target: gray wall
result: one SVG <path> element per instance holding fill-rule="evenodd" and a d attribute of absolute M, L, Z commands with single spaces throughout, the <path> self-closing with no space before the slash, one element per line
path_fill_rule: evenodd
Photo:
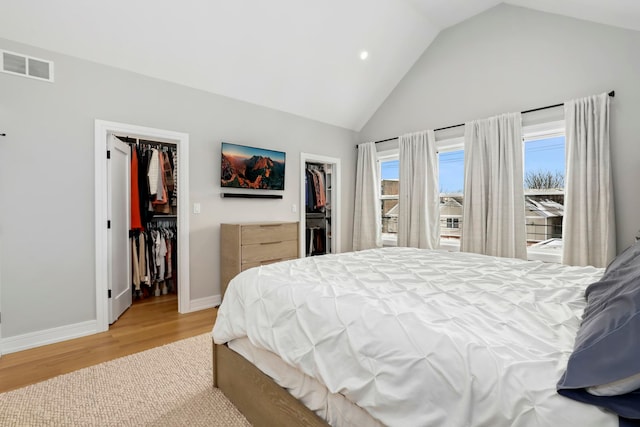
<path fill-rule="evenodd" d="M 94 120 L 99 119 L 188 133 L 190 137 L 190 201 L 201 203 L 202 214 L 190 216 L 190 271 L 192 300 L 219 294 L 219 224 L 223 222 L 276 220 L 298 221 L 299 214 L 291 211 L 292 204 L 299 205 L 300 151 L 341 158 L 343 175 L 342 202 L 342 248 L 349 251 L 351 244 L 356 133 L 265 108 L 1 39 L 0 48 L 55 61 L 55 80 L 54 84 L 0 73 L 0 131 L 8 134 L 0 139 L 0 289 L 3 338 L 95 319 L 94 162 Z M 283 200 L 230 200 L 220 198 L 220 141 L 287 151 L 286 187 Z"/>
<path fill-rule="evenodd" d="M 640 33 L 503 4 L 441 33 L 360 132 L 360 141 L 380 140 L 410 132 L 453 125 L 506 112 L 527 110 L 589 95 L 616 90 L 611 106 L 611 137 L 618 245 L 619 251 L 632 243 L 640 224 L 640 192 L 637 187 L 640 175 Z"/>

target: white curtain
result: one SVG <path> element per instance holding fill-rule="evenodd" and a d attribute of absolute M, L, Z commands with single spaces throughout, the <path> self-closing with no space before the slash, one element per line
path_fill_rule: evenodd
<path fill-rule="evenodd" d="M 461 250 L 495 256 L 510 257 L 526 259 L 526 240 L 523 177 L 523 148 L 520 113 L 508 113 L 487 119 L 474 121 L 465 124 L 465 143 L 464 147 L 465 159 L 463 211 Z"/>
<path fill-rule="evenodd" d="M 381 206 L 379 169 L 377 163 L 377 156 L 375 143 L 370 142 L 358 145 L 358 153 L 356 173 L 356 185 L 353 230 L 353 251 L 381 247 L 382 245 L 381 228 Z"/>
<path fill-rule="evenodd" d="M 399 206 L 398 229 L 398 246 L 403 246 L 433 249 L 439 247 L 440 237 L 438 175 L 438 162 L 434 130 L 430 130 L 399 136 Z"/>
<path fill-rule="evenodd" d="M 615 257 L 616 249 L 614 207 L 609 141 L 609 96 L 605 94 L 569 101 L 564 103 L 566 128 L 566 166 L 565 209 L 563 221 L 563 263 L 571 265 L 604 267 Z"/>

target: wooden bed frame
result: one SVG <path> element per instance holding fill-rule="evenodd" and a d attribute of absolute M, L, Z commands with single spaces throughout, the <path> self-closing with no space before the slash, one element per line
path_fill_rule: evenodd
<path fill-rule="evenodd" d="M 212 342 L 213 386 L 220 389 L 225 395 L 254 426 L 298 426 L 325 427 L 329 425 L 294 397 L 285 389 L 278 385 L 269 377 L 240 355 L 232 350 L 226 345 L 218 345 Z"/>

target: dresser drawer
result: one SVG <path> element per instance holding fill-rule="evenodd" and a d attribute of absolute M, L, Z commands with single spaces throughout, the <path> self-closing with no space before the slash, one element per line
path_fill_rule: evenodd
<path fill-rule="evenodd" d="M 244 245 L 242 247 L 241 263 L 243 264 L 254 263 L 261 264 L 265 261 L 274 260 L 279 260 L 293 258 L 297 257 L 298 253 L 297 240 L 290 240 L 288 241 L 267 242 L 263 243 Z"/>
<path fill-rule="evenodd" d="M 241 231 L 241 241 L 243 245 L 286 241 L 297 240 L 298 232 L 298 223 L 276 223 L 270 224 L 266 224 L 261 224 L 243 225 Z"/>
<path fill-rule="evenodd" d="M 290 258 L 285 258 L 275 259 L 265 260 L 257 262 L 254 262 L 242 264 L 241 270 L 243 271 L 251 268 L 274 263 L 282 261 L 286 261 L 288 260 L 295 259 L 298 257 L 288 257 Z"/>

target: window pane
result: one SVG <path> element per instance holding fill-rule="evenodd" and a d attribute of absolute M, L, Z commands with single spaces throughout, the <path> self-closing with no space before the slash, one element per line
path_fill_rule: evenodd
<path fill-rule="evenodd" d="M 462 193 L 464 180 L 464 150 L 459 150 L 457 151 L 452 151 L 439 154 L 439 177 L 440 193 Z"/>
<path fill-rule="evenodd" d="M 551 138 L 534 140 L 525 142 L 524 173 L 525 171 L 525 188 L 549 188 L 549 183 L 559 182 L 547 179 L 554 177 L 561 178 L 558 188 L 564 188 L 565 158 L 565 140 L 564 136 Z M 546 180 L 538 181 L 543 176 Z M 527 180 L 530 175 L 533 181 Z"/>
<path fill-rule="evenodd" d="M 461 235 L 461 227 L 463 204 L 464 164 L 464 150 L 458 150 L 441 153 L 439 153 L 439 175 L 440 197 L 440 229 L 441 241 L 450 243 L 459 244 L 459 240 Z"/>
<path fill-rule="evenodd" d="M 381 164 L 381 177 L 384 181 L 386 179 L 395 180 L 399 180 L 399 160 L 395 159 L 395 160 L 384 161 L 380 162 Z"/>
<path fill-rule="evenodd" d="M 556 252 L 562 249 L 562 221 L 564 213 L 565 144 L 564 136 L 534 140 L 525 142 L 524 168 L 525 206 L 527 241 L 529 245 L 535 245 L 536 249 L 545 250 L 544 247 Z"/>
<path fill-rule="evenodd" d="M 382 217 L 382 228 L 383 238 L 391 238 L 395 239 L 397 235 L 398 207 L 399 181 L 399 159 L 394 159 L 380 162 L 381 173 Z"/>

